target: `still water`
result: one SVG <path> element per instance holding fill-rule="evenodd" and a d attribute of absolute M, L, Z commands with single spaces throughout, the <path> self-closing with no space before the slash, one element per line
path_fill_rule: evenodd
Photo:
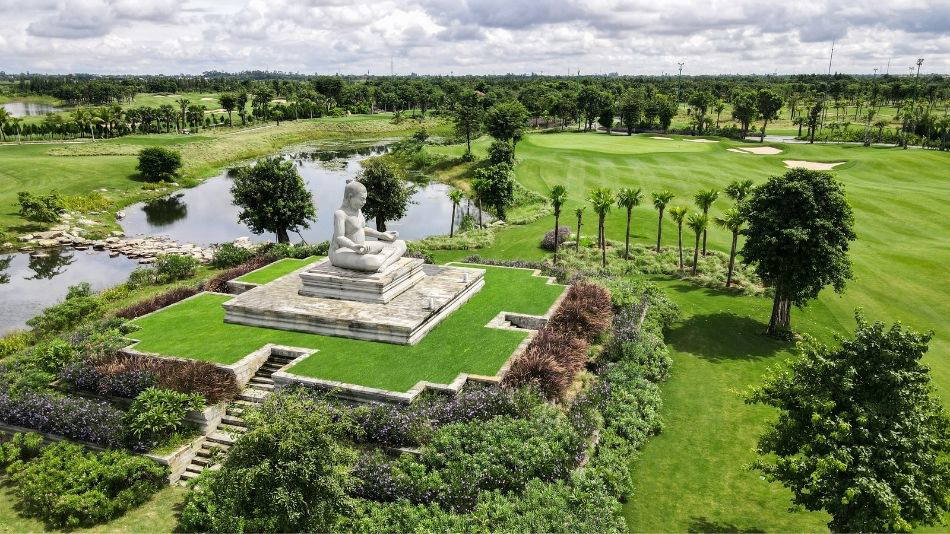
<path fill-rule="evenodd" d="M 127 216 L 121 223 L 128 236 L 164 234 L 177 241 L 204 245 L 231 241 L 246 235 L 254 241 L 274 241 L 274 235 L 269 233 L 255 235 L 243 224 L 238 221 L 239 209 L 231 203 L 231 178 L 223 173 L 195 187 L 149 203 L 136 204 L 126 209 Z M 387 151 L 385 146 L 372 146 L 359 149 L 340 151 L 318 151 L 302 149 L 282 154 L 294 162 L 313 196 L 317 211 L 317 220 L 299 233 L 306 242 L 316 243 L 330 238 L 332 213 L 339 207 L 346 182 L 356 176 L 360 170 L 359 160 Z M 405 217 L 400 220 L 387 222 L 387 230 L 398 231 L 402 239 L 418 239 L 432 235 L 449 233 L 452 205 L 447 196 L 450 188 L 444 184 L 432 183 L 417 188 Z M 300 237 L 292 233 L 291 241 L 299 241 Z M 460 219 L 461 214 L 459 209 L 455 219 Z"/>
<path fill-rule="evenodd" d="M 0 105 L 14 117 L 21 117 L 37 115 L 42 115 L 49 112 L 56 112 L 63 109 L 48 104 L 44 104 L 28 102 L 15 102 L 7 102 Z"/>

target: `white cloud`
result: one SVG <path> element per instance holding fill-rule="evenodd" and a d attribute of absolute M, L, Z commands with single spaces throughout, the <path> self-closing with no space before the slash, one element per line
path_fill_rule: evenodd
<path fill-rule="evenodd" d="M 819 0 L 788 2 L 756 0 L 414 0 L 36 0 L 27 3 L 0 0 L 0 7 L 7 20 L 0 48 L 0 67 L 7 71 L 173 73 L 212 70 L 276 69 L 300 72 L 388 73 L 391 56 L 399 73 L 430 73 L 577 72 L 661 73 L 674 71 L 676 61 L 686 61 L 688 73 L 824 72 L 831 39 L 837 40 L 834 70 L 867 73 L 892 59 L 893 72 L 900 72 L 918 56 L 926 57 L 925 71 L 950 73 L 950 1 L 895 0 L 890 2 Z"/>

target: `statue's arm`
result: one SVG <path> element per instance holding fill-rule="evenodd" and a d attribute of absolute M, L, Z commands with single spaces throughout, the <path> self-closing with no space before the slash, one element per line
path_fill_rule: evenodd
<path fill-rule="evenodd" d="M 393 231 L 381 232 L 373 228 L 365 227 L 364 230 L 365 235 L 376 238 L 381 240 L 390 242 L 395 240 L 398 236 L 398 232 Z"/>
<path fill-rule="evenodd" d="M 337 246 L 353 249 L 357 249 L 357 244 L 345 235 L 345 226 L 346 214 L 341 211 L 336 211 L 334 214 L 334 238 Z"/>

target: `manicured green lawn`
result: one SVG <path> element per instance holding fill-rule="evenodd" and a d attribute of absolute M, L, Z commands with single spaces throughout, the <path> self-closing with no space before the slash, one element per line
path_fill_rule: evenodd
<path fill-rule="evenodd" d="M 135 321 L 142 328 L 131 335 L 142 342 L 135 347 L 143 351 L 230 364 L 267 343 L 319 349 L 317 353 L 290 370 L 296 374 L 397 391 L 406 391 L 420 380 L 442 383 L 449 383 L 461 372 L 493 376 L 525 336 L 524 332 L 486 328 L 486 324 L 501 311 L 543 315 L 563 290 L 563 286 L 546 284 L 546 278 L 532 276 L 530 270 L 483 266 L 486 270 L 484 287 L 469 301 L 443 321 L 415 346 L 388 344 L 223 323 L 224 312 L 220 304 L 230 297 L 221 295 L 206 294 L 172 306 L 163 311 Z"/>
<path fill-rule="evenodd" d="M 259 269 L 246 274 L 236 279 L 238 281 L 259 284 L 265 284 L 308 265 L 315 262 L 318 258 L 315 255 L 304 259 L 290 258 L 284 258 Z"/>
<path fill-rule="evenodd" d="M 931 365 L 935 387 L 945 404 L 950 403 L 950 283 L 945 267 L 950 261 L 950 227 L 943 213 L 950 200 L 946 177 L 950 154 L 932 151 L 872 148 L 850 145 L 774 144 L 785 152 L 766 156 L 727 152 L 728 147 L 757 145 L 732 142 L 708 143 L 658 140 L 645 136 L 565 133 L 528 135 L 517 147 L 517 179 L 537 192 L 547 193 L 553 185 L 563 184 L 570 194 L 561 224 L 574 228 L 574 207 L 586 206 L 583 234 L 593 236 L 597 218 L 584 200 L 591 187 L 641 187 L 645 193 L 644 203 L 633 211 L 632 241 L 655 244 L 658 219 L 648 194 L 666 188 L 678 195 L 672 203 L 694 207 L 691 196 L 701 188 L 722 188 L 734 179 L 752 178 L 757 184 L 786 170 L 783 160 L 847 161 L 832 171 L 844 184 L 855 213 L 857 239 L 852 248 L 854 278 L 841 296 L 827 289 L 805 310 L 792 310 L 792 327 L 833 343 L 833 334 L 848 335 L 854 329 L 853 312 L 859 306 L 871 320 L 901 321 L 917 329 L 936 331 L 925 362 Z M 636 488 L 625 510 L 630 526 L 637 531 L 660 531 L 761 529 L 771 531 L 823 530 L 826 520 L 821 514 L 788 513 L 789 494 L 778 485 L 768 484 L 744 469 L 756 439 L 771 414 L 765 408 L 742 405 L 735 391 L 759 382 L 766 367 L 789 356 L 788 349 L 758 335 L 770 315 L 767 299 L 727 296 L 670 282 L 669 293 L 692 316 L 670 334 L 674 360 L 673 377 L 664 387 L 664 434 L 650 441 L 635 466 Z M 476 252 L 486 257 L 540 259 L 549 254 L 538 247 L 542 234 L 553 226 L 553 216 L 532 224 L 503 230 L 491 248 L 477 251 L 449 251 L 436 253 L 438 261 L 450 261 Z M 616 207 L 607 218 L 607 236 L 622 241 L 625 215 Z M 729 234 L 713 225 L 709 232 L 709 247 L 728 252 Z M 677 230 L 668 216 L 663 225 L 663 245 L 675 247 Z M 731 204 L 723 194 L 713 207 L 711 215 L 717 216 Z M 489 141 L 481 139 L 474 148 L 482 155 Z M 443 153 L 461 153 L 459 147 L 438 147 Z"/>

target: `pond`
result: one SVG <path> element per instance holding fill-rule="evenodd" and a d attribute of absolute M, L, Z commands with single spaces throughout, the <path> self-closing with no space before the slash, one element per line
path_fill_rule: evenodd
<path fill-rule="evenodd" d="M 256 242 L 274 241 L 274 234 L 255 235 L 243 224 L 238 221 L 239 208 L 231 203 L 231 179 L 225 172 L 194 187 L 149 203 L 136 204 L 126 209 L 127 216 L 122 222 L 123 229 L 128 236 L 163 234 L 178 242 L 205 245 L 230 241 L 246 235 Z M 294 162 L 313 196 L 317 211 L 317 220 L 298 234 L 291 234 L 291 241 L 299 241 L 301 236 L 307 243 L 316 243 L 330 238 L 332 213 L 339 207 L 345 184 L 360 172 L 359 161 L 371 156 L 381 154 L 388 150 L 385 146 L 369 146 L 363 148 L 338 151 L 299 149 L 283 153 L 284 157 Z M 405 217 L 397 221 L 387 221 L 387 230 L 397 230 L 402 238 L 413 240 L 433 235 L 449 233 L 452 205 L 447 196 L 450 187 L 438 182 L 418 187 Z M 457 210 L 455 226 L 461 218 L 461 210 Z"/>
<path fill-rule="evenodd" d="M 47 104 L 28 102 L 22 102 L 14 101 L 4 103 L 0 105 L 14 117 L 21 117 L 37 115 L 42 115 L 49 112 L 63 111 L 61 108 Z"/>
<path fill-rule="evenodd" d="M 124 281 L 138 265 L 137 261 L 122 257 L 110 258 L 108 252 L 85 251 L 54 249 L 45 251 L 42 255 L 19 254 L 7 255 L 0 254 L 0 324 L 0 336 L 14 329 L 25 328 L 26 321 L 47 307 L 57 303 L 65 297 L 68 286 L 88 281 L 94 290 L 106 289 Z"/>

